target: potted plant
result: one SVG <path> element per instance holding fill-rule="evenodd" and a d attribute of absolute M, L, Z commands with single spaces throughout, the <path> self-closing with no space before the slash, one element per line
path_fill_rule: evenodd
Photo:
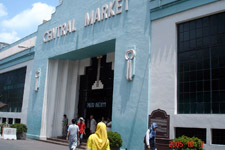
<path fill-rule="evenodd" d="M 113 150 L 120 150 L 120 148 L 122 145 L 122 139 L 120 134 L 116 132 L 109 131 L 108 133 L 108 137 L 110 144 L 110 149 Z"/>
<path fill-rule="evenodd" d="M 186 150 L 186 149 L 199 150 L 204 150 L 203 148 L 204 142 L 198 138 L 196 137 L 192 137 L 192 138 L 182 135 L 184 136 L 178 137 L 180 138 L 175 138 L 173 142 L 175 144 L 171 147 L 173 147 L 173 150 L 181 150 L 185 149 Z M 178 147 L 177 143 L 179 143 L 182 142 L 182 145 L 179 145 Z"/>
<path fill-rule="evenodd" d="M 17 139 L 25 140 L 26 138 L 26 136 L 27 128 L 25 124 L 16 123 L 10 126 L 12 128 L 16 128 L 17 130 Z"/>

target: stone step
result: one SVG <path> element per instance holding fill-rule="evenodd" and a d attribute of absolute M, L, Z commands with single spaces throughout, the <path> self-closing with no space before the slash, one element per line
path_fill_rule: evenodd
<path fill-rule="evenodd" d="M 68 141 L 64 139 L 52 138 L 47 138 L 47 140 L 41 140 L 41 139 L 38 141 L 47 142 L 45 143 L 50 143 L 59 145 L 68 146 Z M 86 145 L 87 143 L 86 142 L 82 142 L 82 144 L 76 148 L 78 149 L 76 150 L 82 150 L 86 149 Z"/>
<path fill-rule="evenodd" d="M 43 140 L 39 139 L 38 141 L 49 143 L 60 145 L 68 146 L 68 143 L 58 141 L 50 140 Z"/>
<path fill-rule="evenodd" d="M 47 138 L 47 140 L 57 141 L 62 142 L 68 143 L 66 139 L 53 138 Z"/>
<path fill-rule="evenodd" d="M 59 136 L 56 138 L 48 138 L 46 139 L 59 141 L 66 142 L 68 141 L 66 139 Z M 85 138 L 81 140 L 85 143 L 87 143 L 87 139 Z"/>

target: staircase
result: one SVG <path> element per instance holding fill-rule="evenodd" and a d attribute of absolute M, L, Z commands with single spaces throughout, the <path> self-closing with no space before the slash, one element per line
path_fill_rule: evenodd
<path fill-rule="evenodd" d="M 42 140 L 40 139 L 39 141 L 50 143 L 55 144 L 61 145 L 68 146 L 68 141 L 64 139 L 56 138 L 47 138 L 47 140 Z M 86 146 L 87 144 L 85 140 L 83 140 L 82 144 L 79 146 L 78 146 L 76 150 L 86 150 Z"/>

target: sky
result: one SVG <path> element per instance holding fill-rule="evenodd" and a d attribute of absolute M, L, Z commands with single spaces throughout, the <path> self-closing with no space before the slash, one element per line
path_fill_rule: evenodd
<path fill-rule="evenodd" d="M 38 25 L 42 23 L 43 20 L 48 20 L 51 18 L 51 14 L 55 11 L 55 7 L 59 4 L 59 0 L 0 0 L 0 42 L 3 42 L 11 44 L 12 43 L 32 33 L 37 31 Z"/>

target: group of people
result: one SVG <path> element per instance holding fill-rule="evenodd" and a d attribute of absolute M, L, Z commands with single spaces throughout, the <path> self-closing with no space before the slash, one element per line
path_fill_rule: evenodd
<path fill-rule="evenodd" d="M 97 125 L 95 118 L 94 120 L 93 115 L 91 115 L 90 118 L 90 132 L 93 133 L 95 132 L 96 128 L 96 123 Z M 107 128 L 107 131 L 111 131 L 111 126 L 112 124 L 110 119 L 108 117 L 106 121 L 104 117 L 102 117 L 100 122 L 106 123 L 105 124 Z"/>
<path fill-rule="evenodd" d="M 92 114 L 90 117 L 90 132 L 91 134 L 88 139 L 87 146 L 87 150 L 110 150 L 109 142 L 107 134 L 107 131 L 111 130 L 111 122 L 108 118 L 105 122 L 104 117 L 102 117 L 102 121 L 100 122 L 97 124 L 94 118 Z M 78 141 L 80 141 L 80 145 L 82 143 L 83 135 L 87 133 L 85 132 L 86 126 L 84 121 L 84 118 L 81 117 L 76 119 L 72 119 L 72 124 L 68 126 L 66 138 L 68 140 L 69 144 L 69 150 L 75 150 L 78 144 Z M 156 130 L 158 127 L 157 123 L 152 123 L 148 130 L 147 131 L 145 137 L 145 150 L 155 150 L 156 148 L 156 141 L 155 143 L 156 135 Z M 64 125 L 68 125 L 68 120 L 66 115 L 64 115 L 63 124 Z M 63 125 L 63 130 L 66 128 Z M 66 131 L 63 131 L 64 136 L 65 132 Z M 97 127 L 96 128 L 96 123 L 97 125 Z"/>
<path fill-rule="evenodd" d="M 90 132 L 91 134 L 88 139 L 87 145 L 87 149 L 94 150 L 109 150 L 109 143 L 107 135 L 107 131 L 110 131 L 111 129 L 111 122 L 109 118 L 105 121 L 103 116 L 101 122 L 97 123 L 94 118 L 92 114 L 90 117 Z M 85 131 L 86 127 L 85 122 L 83 117 L 77 117 L 76 119 L 72 119 L 72 124 L 68 126 L 68 119 L 66 115 L 65 114 L 62 123 L 63 121 L 63 126 L 62 133 L 64 138 L 65 136 L 69 143 L 69 149 L 71 150 L 75 150 L 78 145 L 81 145 L 83 137 L 86 133 Z M 96 126 L 97 124 L 97 128 Z"/>

